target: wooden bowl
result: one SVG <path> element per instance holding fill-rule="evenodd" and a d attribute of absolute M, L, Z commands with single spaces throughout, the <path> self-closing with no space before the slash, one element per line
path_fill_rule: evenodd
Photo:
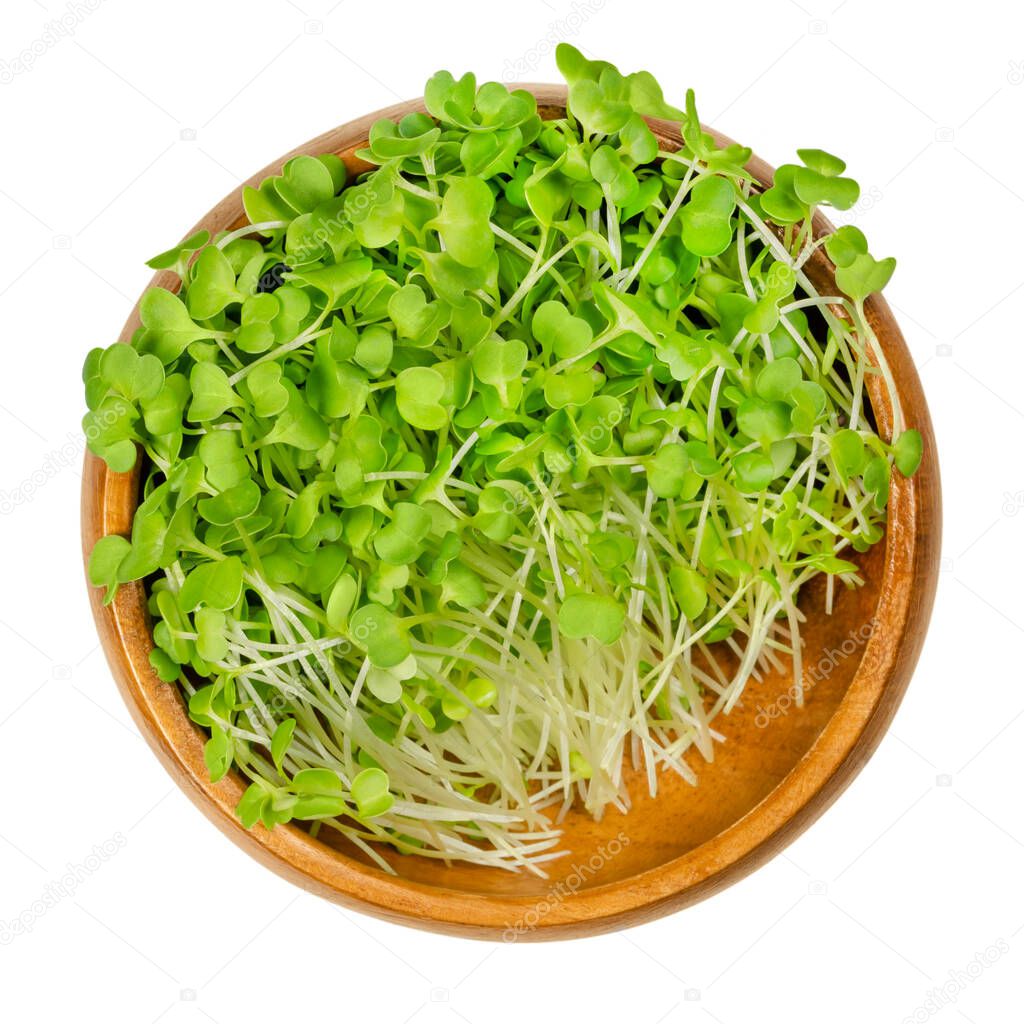
<path fill-rule="evenodd" d="M 321 896 L 392 921 L 457 935 L 510 941 L 590 935 L 646 921 L 701 900 L 748 874 L 790 844 L 838 797 L 876 748 L 904 693 L 922 645 L 936 587 L 940 529 L 939 477 L 932 429 L 922 389 L 905 342 L 885 300 L 876 294 L 867 301 L 867 314 L 891 365 L 908 425 L 918 428 L 924 439 L 924 461 L 911 481 L 894 475 L 887 537 L 862 559 L 865 587 L 838 593 L 832 615 L 824 614 L 822 585 L 810 585 L 800 599 L 808 620 L 804 634 L 811 686 L 805 706 L 797 709 L 787 694 L 792 681 L 783 676 L 749 684 L 742 703 L 714 724 L 725 736 L 711 764 L 693 761 L 700 783 L 694 788 L 670 774 L 662 776 L 658 798 L 651 800 L 640 783 L 631 787 L 634 806 L 627 816 L 611 810 L 599 824 L 575 811 L 566 820 L 562 847 L 572 852 L 549 867 L 549 878 L 389 854 L 397 875 L 386 874 L 350 847 L 326 845 L 295 825 L 243 830 L 233 811 L 244 785 L 234 773 L 212 785 L 203 762 L 203 732 L 189 720 L 178 687 L 160 682 L 147 661 L 152 642 L 142 584 L 123 585 L 111 606 L 103 607 L 99 590 L 91 589 L 93 612 L 110 666 L 137 725 L 174 779 L 205 814 L 239 846 L 284 877 Z M 138 498 L 138 475 L 113 473 L 92 454 L 86 456 L 82 498 L 84 555 L 103 534 L 128 533 Z M 353 153 L 365 144 L 372 121 L 424 109 L 420 100 L 400 104 L 320 135 L 258 173 L 249 184 L 279 172 L 284 161 L 297 153 L 337 152 L 352 173 L 368 169 Z M 244 220 L 239 187 L 196 225 L 214 232 L 238 226 Z M 565 90 L 531 85 L 545 117 L 564 114 Z M 833 282 L 831 265 L 820 249 L 809 269 L 820 289 Z M 880 388 L 870 395 L 882 435 L 890 430 L 891 410 Z M 663 147 L 676 148 L 681 142 L 675 125 L 650 121 Z M 761 182 L 770 183 L 773 169 L 755 157 L 749 167 Z M 152 283 L 174 289 L 178 278 L 164 271 Z M 139 323 L 137 307 L 120 336 L 125 342 Z M 824 219 L 817 218 L 818 234 L 832 229 Z"/>

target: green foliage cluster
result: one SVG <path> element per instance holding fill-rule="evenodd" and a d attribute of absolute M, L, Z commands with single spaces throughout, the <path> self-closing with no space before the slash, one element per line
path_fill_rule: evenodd
<path fill-rule="evenodd" d="M 733 704 L 754 671 L 789 653 L 800 677 L 798 590 L 819 572 L 852 584 L 858 571 L 847 555 L 880 540 L 893 471 L 909 476 L 921 458 L 921 436 L 903 428 L 895 396 L 896 443 L 880 438 L 866 415 L 865 378 L 892 382 L 864 315 L 864 300 L 888 281 L 893 261 L 875 259 L 854 227 L 816 241 L 809 226 L 817 206 L 851 207 L 859 191 L 838 157 L 807 149 L 762 192 L 745 168 L 750 150 L 717 144 L 700 126 L 692 93 L 675 109 L 647 71 L 625 75 L 562 44 L 557 59 L 570 88 L 567 116 L 543 122 L 532 94 L 440 71 L 426 85 L 424 112 L 374 124 L 363 157 L 377 166 L 351 183 L 335 155 L 299 156 L 243 198 L 250 225 L 211 239 L 204 231 L 150 262 L 181 277 L 179 290 L 149 290 L 132 343 L 90 351 L 84 369 L 89 447 L 122 473 L 143 453 L 142 496 L 130 536 L 103 537 L 91 555 L 90 579 L 112 599 L 121 584 L 147 579 L 157 674 L 187 692 L 191 717 L 210 731 L 205 756 L 214 780 L 235 766 L 250 782 L 237 811 L 246 826 L 301 820 L 340 830 L 374 856 L 373 841 L 432 856 L 511 866 L 542 861 L 558 838 L 540 810 L 581 797 L 593 812 L 623 801 L 622 758 L 631 753 L 649 770 L 689 771 L 681 758 L 693 743 L 710 756 L 710 719 Z M 823 243 L 844 295 L 819 295 L 802 268 Z M 668 152 L 644 118 L 667 118 L 681 124 L 683 148 Z M 739 661 L 724 672 L 712 645 L 726 640 Z"/>

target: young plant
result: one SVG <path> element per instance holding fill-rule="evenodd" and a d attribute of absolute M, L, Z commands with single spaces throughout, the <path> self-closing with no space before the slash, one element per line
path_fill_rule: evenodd
<path fill-rule="evenodd" d="M 766 669 L 790 669 L 801 692 L 800 589 L 815 574 L 853 586 L 859 578 L 849 555 L 881 540 L 892 474 L 912 475 L 922 456 L 920 434 L 905 427 L 890 373 L 865 316 L 865 300 L 889 280 L 893 261 L 874 259 L 854 227 L 816 240 L 810 222 L 818 205 L 849 208 L 858 192 L 838 157 L 808 149 L 764 191 L 745 169 L 750 150 L 719 146 L 701 127 L 691 92 L 677 110 L 646 71 L 625 75 L 562 44 L 557 59 L 570 88 L 566 115 L 544 122 L 530 93 L 440 72 L 426 84 L 426 112 L 375 124 L 362 157 L 377 166 L 350 184 L 337 156 L 299 156 L 243 198 L 251 225 L 212 238 L 204 231 L 150 262 L 180 276 L 179 289 L 148 291 L 132 343 L 91 351 L 84 370 L 89 448 L 122 473 L 143 453 L 143 491 L 130 536 L 103 537 L 91 555 L 90 579 L 113 599 L 120 584 L 145 579 L 154 626 L 153 670 L 188 696 L 190 717 L 209 731 L 205 757 L 213 779 L 234 768 L 250 782 L 237 810 L 246 827 L 300 821 L 339 831 L 381 863 L 380 844 L 424 856 L 540 871 L 559 840 L 549 811 L 579 800 L 595 815 L 629 803 L 623 764 L 640 767 L 653 794 L 663 770 L 695 780 L 683 757 L 693 747 L 711 757 L 712 725 Z M 866 412 L 865 381 L 875 375 L 888 390 L 896 437 L 881 439 Z M 803 269 L 820 244 L 835 264 L 838 294 L 820 295 Z M 684 145 L 663 149 L 646 116 L 678 121 Z"/>

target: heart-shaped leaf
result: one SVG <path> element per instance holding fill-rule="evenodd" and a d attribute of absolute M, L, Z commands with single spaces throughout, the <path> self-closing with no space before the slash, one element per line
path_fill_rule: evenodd
<path fill-rule="evenodd" d="M 235 606 L 241 594 L 243 579 L 243 564 L 237 556 L 230 556 L 223 559 L 199 564 L 187 575 L 180 590 L 179 601 L 182 609 L 187 612 L 193 610 L 201 604 L 209 607 L 226 611 Z"/>
<path fill-rule="evenodd" d="M 216 363 L 202 362 L 194 365 L 189 380 L 192 398 L 188 411 L 189 419 L 198 422 L 219 418 L 228 408 L 244 405 L 241 399 L 234 391 L 224 370 Z"/>
<path fill-rule="evenodd" d="M 412 426 L 425 430 L 440 430 L 448 420 L 448 413 L 441 403 L 445 390 L 445 379 L 437 370 L 427 367 L 409 367 L 401 372 L 396 379 L 395 390 L 398 409 L 404 420 Z"/>
<path fill-rule="evenodd" d="M 241 302 L 243 297 L 236 289 L 236 278 L 233 268 L 222 250 L 215 245 L 205 248 L 194 265 L 187 293 L 188 312 L 193 318 L 201 320 L 212 318 L 232 302 Z"/>
<path fill-rule="evenodd" d="M 481 267 L 490 257 L 494 249 L 494 236 L 490 227 L 489 220 L 494 204 L 493 195 L 484 181 L 477 177 L 452 178 L 443 197 L 440 215 L 427 225 L 437 230 L 445 249 L 459 264 L 469 267 Z"/>

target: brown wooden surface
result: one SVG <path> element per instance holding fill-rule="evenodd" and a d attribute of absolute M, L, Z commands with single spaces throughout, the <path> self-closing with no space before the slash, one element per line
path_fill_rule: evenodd
<path fill-rule="evenodd" d="M 634 804 L 628 816 L 611 810 L 599 824 L 578 811 L 568 815 L 562 846 L 570 854 L 549 866 L 549 879 L 468 865 L 448 866 L 416 856 L 388 856 L 399 875 L 391 876 L 346 849 L 327 846 L 296 826 L 243 830 L 232 811 L 244 787 L 234 774 L 211 785 L 202 758 L 203 732 L 188 719 L 178 687 L 161 683 L 147 662 L 152 643 L 141 583 L 122 587 L 113 605 L 102 607 L 100 590 L 89 588 L 97 627 L 115 679 L 140 730 L 176 782 L 224 833 L 259 861 L 304 888 L 349 907 L 414 926 L 477 938 L 527 940 L 593 934 L 648 920 L 703 899 L 749 873 L 788 845 L 835 800 L 875 750 L 903 695 L 922 646 L 936 588 L 940 530 L 939 472 L 928 409 L 910 355 L 886 301 L 875 295 L 867 303 L 868 315 L 892 368 L 908 425 L 921 430 L 925 454 L 918 474 L 909 482 L 894 474 L 887 538 L 861 560 L 867 585 L 853 592 L 839 587 L 833 615 L 823 614 L 823 581 L 815 580 L 800 601 L 807 615 L 805 664 L 813 667 L 828 648 L 842 653 L 842 644 L 862 629 L 872 635 L 815 681 L 804 709 L 792 709 L 763 727 L 763 711 L 790 687 L 790 679 L 776 676 L 749 685 L 741 704 L 713 724 L 725 737 L 710 765 L 691 757 L 700 779 L 696 788 L 663 774 L 657 799 L 650 799 L 641 785 L 630 785 Z M 137 477 L 109 472 L 102 460 L 86 455 L 82 494 L 83 556 L 101 535 L 128 532 L 137 499 Z M 255 185 L 297 153 L 338 152 L 352 172 L 367 168 L 352 155 L 364 143 L 373 120 L 423 109 L 419 100 L 394 106 L 318 136 L 252 176 Z M 241 187 L 218 204 L 197 226 L 216 232 L 242 223 Z M 564 88 L 530 85 L 547 117 L 564 111 Z M 878 386 L 870 392 L 881 431 L 888 431 L 892 412 Z M 666 122 L 650 122 L 666 149 L 679 145 L 678 132 Z M 819 286 L 831 279 L 831 267 L 820 252 L 809 270 Z M 762 182 L 771 182 L 772 168 L 755 157 L 749 167 Z M 164 271 L 152 283 L 175 289 L 178 278 Z M 126 341 L 139 323 L 137 306 L 120 336 Z M 819 216 L 816 231 L 831 230 Z"/>

